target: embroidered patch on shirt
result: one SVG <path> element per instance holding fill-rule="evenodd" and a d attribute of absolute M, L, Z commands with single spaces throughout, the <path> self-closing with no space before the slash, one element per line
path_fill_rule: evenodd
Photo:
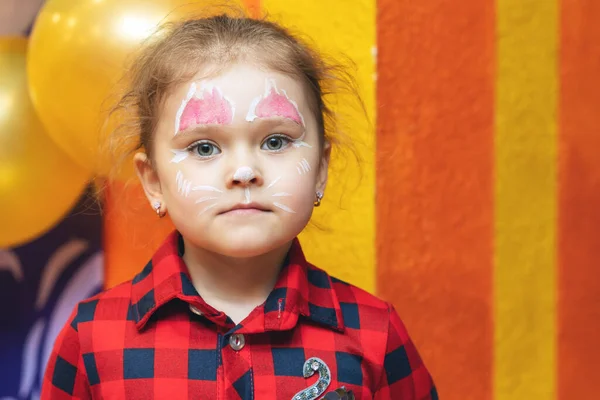
<path fill-rule="evenodd" d="M 291 400 L 313 400 L 318 398 L 322 394 L 323 394 L 331 382 L 331 375 L 329 367 L 320 359 L 315 357 L 311 357 L 304 363 L 303 370 L 303 376 L 306 378 L 313 376 L 317 371 L 319 375 L 317 382 L 305 389 L 297 393 Z"/>

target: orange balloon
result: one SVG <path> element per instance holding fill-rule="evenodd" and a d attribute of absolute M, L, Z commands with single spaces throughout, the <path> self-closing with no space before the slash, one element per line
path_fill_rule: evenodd
<path fill-rule="evenodd" d="M 156 28 L 160 23 L 199 11 L 212 1 L 171 0 L 48 0 L 38 16 L 31 35 L 28 59 L 28 74 L 33 102 L 50 136 L 77 162 L 89 170 L 106 175 L 112 168 L 108 157 L 100 157 L 100 132 L 112 100 L 109 96 L 113 93 L 127 65 L 128 57 Z M 123 174 L 132 177 L 133 167 Z"/>
<path fill-rule="evenodd" d="M 28 93 L 26 75 L 26 56 L 27 40 L 23 38 L 0 38 L 0 244 L 0 248 L 15 246 L 28 241 L 48 230 L 70 210 L 82 192 L 90 175 L 69 157 L 46 135 L 31 103 Z"/>

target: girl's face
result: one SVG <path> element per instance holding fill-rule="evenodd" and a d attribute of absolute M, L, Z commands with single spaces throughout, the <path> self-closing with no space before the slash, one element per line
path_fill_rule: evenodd
<path fill-rule="evenodd" d="M 250 66 L 235 65 L 217 77 L 202 80 L 198 77 L 178 87 L 166 98 L 154 137 L 154 169 L 141 153 L 135 156 L 137 170 L 151 204 L 160 201 L 187 242 L 216 253 L 234 257 L 250 257 L 266 253 L 288 243 L 301 232 L 310 219 L 317 191 L 323 192 L 326 184 L 330 145 L 320 148 L 316 119 L 309 108 L 307 96 L 300 83 L 288 76 Z"/>

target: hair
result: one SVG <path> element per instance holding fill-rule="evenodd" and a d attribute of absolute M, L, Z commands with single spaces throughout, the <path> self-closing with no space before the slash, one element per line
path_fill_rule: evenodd
<path fill-rule="evenodd" d="M 367 114 L 355 80 L 355 65 L 346 56 L 333 61 L 318 52 L 298 35 L 274 22 L 268 21 L 266 16 L 261 18 L 250 18 L 242 10 L 229 8 L 227 12 L 190 18 L 163 24 L 139 49 L 122 81 L 124 90 L 112 107 L 105 127 L 115 126 L 104 144 L 108 147 L 106 152 L 112 159 L 113 172 L 109 179 L 118 177 L 126 160 L 130 162 L 132 154 L 138 151 L 145 151 L 151 163 L 153 159 L 153 139 L 164 100 L 176 86 L 189 81 L 201 71 L 209 76 L 215 76 L 233 64 L 246 62 L 299 80 L 304 87 L 310 109 L 316 118 L 321 147 L 326 143 L 330 144 L 334 153 L 349 155 L 352 157 L 333 157 L 338 161 L 347 161 L 351 158 L 360 164 L 360 158 L 355 148 L 355 143 L 341 127 L 341 117 L 337 104 L 344 100 L 344 108 L 350 100 L 366 119 Z M 347 167 L 339 165 L 343 171 Z"/>

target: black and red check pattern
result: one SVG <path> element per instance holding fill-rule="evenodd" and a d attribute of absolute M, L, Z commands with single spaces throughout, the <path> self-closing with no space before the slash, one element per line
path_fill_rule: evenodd
<path fill-rule="evenodd" d="M 316 382 L 318 376 L 303 377 L 303 365 L 309 357 L 319 357 L 331 370 L 330 392 L 342 386 L 353 391 L 356 399 L 433 400 L 438 398 L 431 378 L 393 307 L 360 289 L 331 277 L 305 260 L 299 244 L 295 241 L 275 287 L 264 304 L 258 307 L 237 327 L 227 316 L 205 303 L 193 287 L 183 260 L 183 241 L 175 231 L 156 253 L 146 267 L 134 279 L 80 303 L 58 337 L 45 374 L 41 399 L 244 399 L 288 399 Z M 231 335 L 245 340 L 245 345 L 231 347 Z"/>

